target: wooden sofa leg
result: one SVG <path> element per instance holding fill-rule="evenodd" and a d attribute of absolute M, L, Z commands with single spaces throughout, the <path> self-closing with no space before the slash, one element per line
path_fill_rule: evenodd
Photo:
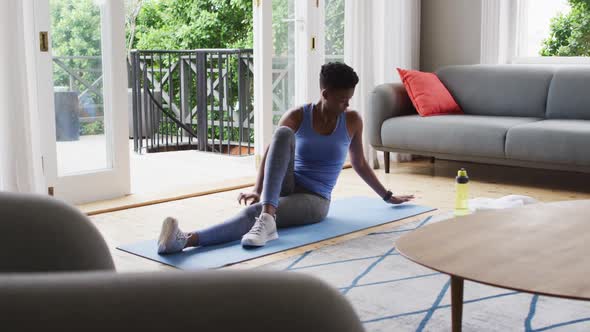
<path fill-rule="evenodd" d="M 386 174 L 390 173 L 390 152 L 386 151 L 384 151 L 384 156 L 385 172 Z"/>

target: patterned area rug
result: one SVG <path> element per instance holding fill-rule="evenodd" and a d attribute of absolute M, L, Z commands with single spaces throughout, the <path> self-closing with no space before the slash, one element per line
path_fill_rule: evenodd
<path fill-rule="evenodd" d="M 447 219 L 453 215 L 446 213 L 396 228 L 393 224 L 391 229 L 332 246 L 306 252 L 302 255 L 264 266 L 260 269 L 285 270 L 310 274 L 327 282 L 340 290 L 352 304 L 368 331 L 449 331 L 451 325 L 449 276 L 425 268 L 406 259 L 398 253 L 393 245 L 396 239 L 406 233 L 429 224 Z M 464 288 L 463 331 L 590 331 L 590 302 L 559 299 L 522 293 L 465 281 Z"/>

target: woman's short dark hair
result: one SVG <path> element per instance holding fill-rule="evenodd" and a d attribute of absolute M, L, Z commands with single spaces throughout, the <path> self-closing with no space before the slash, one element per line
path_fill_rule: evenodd
<path fill-rule="evenodd" d="M 320 80 L 320 88 L 323 89 L 329 88 L 344 89 L 354 88 L 360 80 L 357 75 L 351 67 L 343 63 L 337 62 L 331 62 L 326 64 L 321 67 Z"/>

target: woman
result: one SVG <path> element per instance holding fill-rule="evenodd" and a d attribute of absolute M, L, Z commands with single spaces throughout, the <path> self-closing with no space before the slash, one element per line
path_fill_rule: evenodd
<path fill-rule="evenodd" d="M 326 217 L 329 209 L 331 194 L 348 152 L 353 168 L 370 187 L 388 203 L 398 204 L 412 200 L 413 196 L 395 196 L 382 185 L 364 159 L 362 144 L 362 121 L 357 112 L 347 109 L 359 78 L 350 66 L 340 63 L 330 63 L 322 66 L 320 77 L 321 98 L 317 104 L 310 104 L 291 110 L 284 114 L 268 148 L 265 152 L 253 192 L 239 194 L 238 201 L 248 206 L 237 215 L 221 224 L 189 233 L 181 232 L 176 219 L 169 217 L 164 220 L 158 243 L 158 254 L 168 254 L 178 252 L 187 247 L 204 246 L 224 243 L 240 239 L 243 246 L 264 246 L 267 242 L 278 238 L 277 228 L 317 223 Z"/>

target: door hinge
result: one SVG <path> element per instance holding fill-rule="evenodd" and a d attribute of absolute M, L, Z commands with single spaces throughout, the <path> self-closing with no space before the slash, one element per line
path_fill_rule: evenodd
<path fill-rule="evenodd" d="M 44 159 L 43 155 L 41 158 L 42 170 L 43 174 L 45 174 Z"/>
<path fill-rule="evenodd" d="M 311 50 L 315 50 L 316 46 L 316 38 L 314 37 L 312 37 L 311 42 Z"/>
<path fill-rule="evenodd" d="M 40 51 L 43 52 L 48 52 L 49 48 L 48 41 L 48 32 L 46 31 L 43 31 L 39 32 L 40 47 Z"/>

